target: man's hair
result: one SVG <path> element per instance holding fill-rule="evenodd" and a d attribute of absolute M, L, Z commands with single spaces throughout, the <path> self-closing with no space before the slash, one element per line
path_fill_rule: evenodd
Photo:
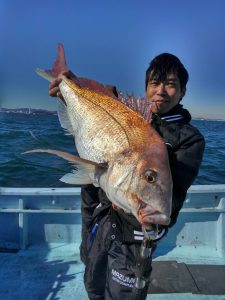
<path fill-rule="evenodd" d="M 147 70 L 146 69 L 145 86 L 145 87 L 147 91 L 147 86 L 149 81 L 153 79 L 156 80 L 162 81 L 166 80 L 167 75 L 171 73 L 175 74 L 177 75 L 180 82 L 181 90 L 186 87 L 187 82 L 189 78 L 188 72 L 187 71 L 184 66 L 178 58 L 174 55 L 168 53 L 164 53 L 157 56 L 151 61 Z"/>

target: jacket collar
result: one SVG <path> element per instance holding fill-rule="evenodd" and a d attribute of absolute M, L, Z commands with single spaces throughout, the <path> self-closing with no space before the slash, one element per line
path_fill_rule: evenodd
<path fill-rule="evenodd" d="M 188 110 L 183 108 L 183 105 L 179 104 L 178 104 L 168 112 L 164 114 L 159 115 L 157 116 L 161 118 L 159 119 L 169 122 L 174 122 L 180 120 L 181 120 L 186 123 L 189 123 L 191 120 L 191 116 Z"/>

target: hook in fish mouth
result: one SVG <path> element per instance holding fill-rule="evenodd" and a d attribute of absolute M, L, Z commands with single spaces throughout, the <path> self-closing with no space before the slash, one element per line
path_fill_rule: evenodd
<path fill-rule="evenodd" d="M 158 224 L 150 224 L 152 225 L 148 228 L 146 228 L 143 224 L 142 227 L 142 231 L 145 239 L 150 240 L 155 238 L 158 234 Z M 147 230 L 151 230 L 150 232 L 148 231 L 147 233 Z"/>

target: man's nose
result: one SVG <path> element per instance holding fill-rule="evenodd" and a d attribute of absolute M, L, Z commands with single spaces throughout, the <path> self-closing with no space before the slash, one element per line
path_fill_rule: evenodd
<path fill-rule="evenodd" d="M 160 83 L 157 88 L 157 93 L 160 94 L 165 94 L 166 92 L 165 88 L 165 84 L 164 83 Z"/>

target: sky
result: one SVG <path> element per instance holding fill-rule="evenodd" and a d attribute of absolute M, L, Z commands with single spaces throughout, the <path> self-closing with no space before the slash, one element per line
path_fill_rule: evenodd
<path fill-rule="evenodd" d="M 182 101 L 185 108 L 189 109 L 193 117 L 197 117 L 217 119 L 225 119 L 225 0 L 191 0 L 187 1 L 177 0 L 94 0 L 69 0 L 59 1 L 41 0 L 37 1 L 25 0 L 0 0 L 0 107 L 15 108 L 22 107 L 39 108 L 51 110 L 56 110 L 55 99 L 48 96 L 48 82 L 35 73 L 35 67 L 50 69 L 56 56 L 57 43 L 62 42 L 65 49 L 68 67 L 78 76 L 94 79 L 102 83 L 114 85 L 120 90 L 138 96 L 144 96 L 145 92 L 144 83 L 146 70 L 151 60 L 157 55 L 164 52 L 168 52 L 178 56 L 189 72 L 190 77 L 187 87 L 187 93 Z"/>

